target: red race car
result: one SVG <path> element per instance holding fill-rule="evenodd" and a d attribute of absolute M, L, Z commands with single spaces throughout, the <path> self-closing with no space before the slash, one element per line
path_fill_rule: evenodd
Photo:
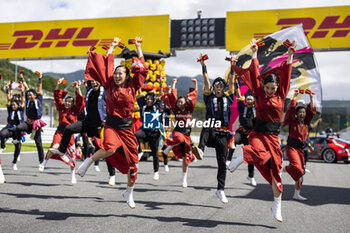
<path fill-rule="evenodd" d="M 348 142 L 335 136 L 328 136 L 323 135 L 319 136 L 316 136 L 310 137 L 310 143 L 313 148 L 311 149 L 310 150 L 308 158 L 311 159 L 323 160 L 328 163 L 331 163 L 339 161 L 344 161 L 344 163 L 350 163 L 350 142 Z"/>

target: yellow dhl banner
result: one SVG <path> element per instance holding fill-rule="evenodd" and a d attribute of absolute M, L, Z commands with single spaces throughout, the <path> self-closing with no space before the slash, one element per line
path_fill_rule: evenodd
<path fill-rule="evenodd" d="M 253 38 L 260 38 L 287 27 L 302 23 L 306 34 L 313 49 L 320 50 L 338 50 L 349 49 L 350 45 L 350 6 L 339 6 L 337 7 L 327 7 L 309 8 L 293 9 L 271 10 L 236 12 L 227 12 L 226 25 L 226 49 L 232 51 L 238 51 L 244 47 Z M 293 38 L 288 39 L 293 40 Z"/>
<path fill-rule="evenodd" d="M 122 42 L 132 50 L 136 49 L 134 45 L 128 45 L 128 40 L 137 36 L 143 37 L 142 47 L 143 51 L 158 53 L 160 49 L 163 53 L 168 53 L 170 48 L 169 40 L 170 32 L 169 15 L 161 15 L 159 16 L 125 17 L 115 18 L 88 19 L 76 20 L 42 21 L 14 23 L 1 23 L 0 26 L 1 35 L 0 40 L 0 59 L 31 59 L 42 58 L 46 59 L 53 58 L 67 58 L 87 56 L 87 50 L 89 46 L 96 46 L 96 51 L 104 54 L 105 52 L 102 48 L 103 45 L 109 45 L 115 36 L 121 38 Z M 117 47 L 114 54 L 119 54 L 121 49 Z"/>

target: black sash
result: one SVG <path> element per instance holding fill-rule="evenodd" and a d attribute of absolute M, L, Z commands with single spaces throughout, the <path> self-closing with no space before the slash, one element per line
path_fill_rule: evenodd
<path fill-rule="evenodd" d="M 294 148 L 300 149 L 304 149 L 306 147 L 306 143 L 305 143 L 300 140 L 294 138 L 288 137 L 287 141 L 287 145 L 288 145 Z"/>
<path fill-rule="evenodd" d="M 191 132 L 191 128 L 181 127 L 177 126 L 174 128 L 174 132 L 175 131 L 179 132 L 187 136 L 190 136 Z"/>
<path fill-rule="evenodd" d="M 281 124 L 280 122 L 269 122 L 261 120 L 256 119 L 256 122 L 254 127 L 254 131 L 262 133 L 271 134 L 279 135 L 280 129 L 279 131 Z"/>
<path fill-rule="evenodd" d="M 123 129 L 131 129 L 132 127 L 132 118 L 121 118 L 108 114 L 107 113 L 106 124 L 106 125 L 112 128 Z"/>

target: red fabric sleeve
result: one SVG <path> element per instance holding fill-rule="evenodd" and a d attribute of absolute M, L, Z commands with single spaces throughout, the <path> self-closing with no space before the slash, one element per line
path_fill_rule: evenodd
<path fill-rule="evenodd" d="M 139 60 L 143 65 L 144 66 L 140 66 L 139 65 L 140 69 L 136 69 L 134 76 L 130 82 L 131 87 L 132 86 L 137 90 L 142 87 L 145 80 L 148 74 L 148 68 L 145 63 L 144 57 L 142 56 Z"/>
<path fill-rule="evenodd" d="M 293 99 L 290 104 L 288 109 L 285 115 L 284 121 L 283 123 L 283 127 L 287 125 L 291 125 L 296 119 L 295 114 L 296 116 L 296 111 L 295 107 L 297 103 L 298 102 L 294 99 Z"/>
<path fill-rule="evenodd" d="M 190 103 L 189 106 L 190 111 L 193 112 L 195 107 L 195 105 L 197 98 L 198 94 L 198 90 L 194 90 L 190 92 L 189 92 L 187 96 L 187 99 L 188 97 Z"/>
<path fill-rule="evenodd" d="M 109 54 L 108 56 L 105 56 L 95 52 L 90 52 L 85 72 L 85 79 L 88 80 L 94 80 L 100 82 L 102 86 L 106 87 L 108 86 L 108 82 L 113 78 L 114 64 L 114 58 L 113 54 Z"/>
<path fill-rule="evenodd" d="M 309 125 L 311 122 L 313 118 L 316 113 L 316 106 L 314 106 L 311 110 L 310 104 L 308 104 L 306 109 L 306 113 L 305 122 L 303 122 L 307 125 Z"/>
<path fill-rule="evenodd" d="M 279 86 L 280 97 L 281 95 L 283 99 L 287 99 L 286 98 L 290 89 L 290 82 L 291 78 L 292 64 L 287 64 L 289 65 L 284 65 L 281 67 L 282 73 L 280 77 L 280 88 Z"/>
<path fill-rule="evenodd" d="M 161 98 L 161 100 L 165 105 L 170 106 L 169 99 L 169 94 L 165 93 L 162 93 Z"/>
<path fill-rule="evenodd" d="M 68 91 L 60 90 L 54 90 L 54 99 L 55 105 L 57 110 L 60 111 L 63 107 L 64 109 L 63 98 L 67 95 Z"/>
<path fill-rule="evenodd" d="M 260 76 L 259 67 L 259 63 L 257 59 L 255 58 L 253 59 L 252 60 L 250 66 L 246 69 L 241 68 L 233 65 L 232 68 L 240 77 L 243 81 L 253 93 L 255 95 L 257 95 L 257 91 L 260 87 L 261 86 L 259 76 Z"/>
<path fill-rule="evenodd" d="M 76 109 L 78 114 L 80 114 L 83 109 L 84 109 L 85 105 L 85 101 L 84 96 L 79 94 L 78 90 L 77 89 L 75 93 L 76 95 Z"/>
<path fill-rule="evenodd" d="M 171 108 L 171 109 L 175 109 L 176 105 L 177 97 L 177 89 L 173 89 L 172 88 L 171 93 L 167 94 L 162 93 L 161 99 L 164 103 L 165 104 Z"/>

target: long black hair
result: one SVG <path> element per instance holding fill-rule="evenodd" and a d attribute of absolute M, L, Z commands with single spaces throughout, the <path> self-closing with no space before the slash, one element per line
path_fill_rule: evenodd
<path fill-rule="evenodd" d="M 75 100 L 72 96 L 68 95 L 64 97 L 64 100 L 71 98 L 73 102 L 73 106 L 75 104 Z"/>
<path fill-rule="evenodd" d="M 180 96 L 177 98 L 176 105 L 176 107 L 178 102 L 182 97 L 185 101 L 185 106 L 186 108 L 189 104 L 189 99 L 185 96 Z"/>
<path fill-rule="evenodd" d="M 131 76 L 130 77 L 130 72 L 129 68 L 124 65 L 119 65 L 115 68 L 114 73 L 115 73 L 117 69 L 121 67 L 125 68 L 126 78 L 127 76 L 126 82 L 128 82 L 130 80 Z"/>
<path fill-rule="evenodd" d="M 273 73 L 271 73 L 267 75 L 266 76 L 263 80 L 263 84 L 266 85 L 266 84 L 271 82 L 273 83 L 277 83 L 275 84 L 279 85 L 280 81 L 279 77 L 275 74 Z"/>

